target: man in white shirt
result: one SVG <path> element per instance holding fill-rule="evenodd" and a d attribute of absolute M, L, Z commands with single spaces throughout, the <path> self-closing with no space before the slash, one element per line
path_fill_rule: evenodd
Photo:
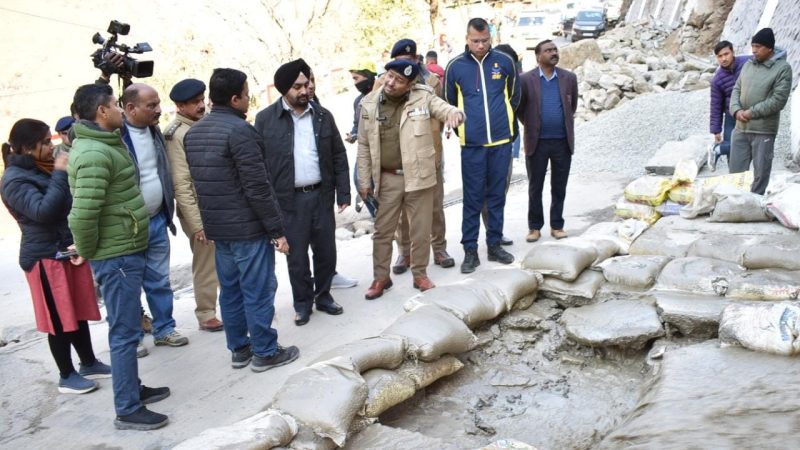
<path fill-rule="evenodd" d="M 175 330 L 176 323 L 172 316 L 174 299 L 169 278 L 170 245 L 167 230 L 175 234 L 175 227 L 172 221 L 174 210 L 174 199 L 173 186 L 168 163 L 164 138 L 158 126 L 161 111 L 158 93 L 151 87 L 145 84 L 135 83 L 125 89 L 121 100 L 125 113 L 125 123 L 122 129 L 122 138 L 137 165 L 140 189 L 150 216 L 148 247 L 146 251 L 146 269 L 144 275 L 144 290 L 147 302 L 153 317 L 153 333 L 155 345 L 180 346 L 188 344 L 188 339 Z M 137 351 L 137 357 L 146 356 L 148 352 L 141 341 Z"/>
<path fill-rule="evenodd" d="M 295 322 L 298 327 L 308 323 L 315 303 L 317 310 L 333 315 L 341 314 L 343 309 L 329 293 L 336 266 L 334 199 L 341 213 L 350 203 L 350 183 L 346 150 L 332 115 L 329 111 L 311 100 L 309 90 L 310 68 L 301 58 L 283 65 L 275 73 L 275 86 L 282 95 L 277 101 L 257 114 L 255 127 L 261 134 L 264 141 L 266 158 L 270 163 L 269 176 L 283 215 L 285 233 L 291 251 L 287 256 L 289 274 L 296 314 Z M 309 246 L 313 253 L 313 277 L 308 256 Z"/>

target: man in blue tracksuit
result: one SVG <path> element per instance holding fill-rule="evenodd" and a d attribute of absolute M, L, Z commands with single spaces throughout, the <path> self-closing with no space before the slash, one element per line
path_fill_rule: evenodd
<path fill-rule="evenodd" d="M 479 229 L 479 217 L 485 201 L 488 206 L 489 218 L 486 232 L 487 254 L 489 260 L 509 264 L 514 261 L 514 256 L 501 247 L 503 229 L 505 198 L 505 182 L 511 157 L 514 132 L 515 111 L 520 101 L 520 91 L 514 61 L 506 54 L 492 49 L 489 25 L 484 19 L 474 18 L 469 21 L 467 29 L 467 51 L 451 60 L 445 71 L 445 100 L 466 112 L 466 121 L 457 129 L 461 145 L 462 184 L 463 192 L 462 242 L 466 255 L 461 266 L 461 273 L 472 273 L 480 263 L 477 252 Z"/>

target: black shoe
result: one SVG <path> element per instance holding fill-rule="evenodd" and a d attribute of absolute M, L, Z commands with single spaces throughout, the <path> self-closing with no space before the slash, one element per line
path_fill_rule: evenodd
<path fill-rule="evenodd" d="M 302 326 L 308 323 L 310 319 L 310 315 L 312 314 L 312 310 L 308 310 L 306 311 L 296 312 L 295 319 L 294 319 L 296 326 Z"/>
<path fill-rule="evenodd" d="M 339 315 L 343 313 L 343 307 L 331 299 L 330 302 L 322 304 L 317 303 L 316 308 L 319 311 L 321 311 L 331 315 Z"/>
<path fill-rule="evenodd" d="M 495 246 L 490 246 L 487 251 L 488 261 L 495 261 L 499 262 L 503 264 L 511 264 L 514 260 L 514 256 L 508 252 L 503 249 L 499 244 Z"/>
<path fill-rule="evenodd" d="M 114 422 L 116 429 L 121 430 L 132 430 L 145 431 L 157 429 L 167 425 L 168 421 L 168 416 L 148 410 L 145 406 L 141 406 L 138 410 L 133 413 L 122 416 L 117 416 Z"/>
<path fill-rule="evenodd" d="M 261 372 L 291 363 L 299 357 L 299 349 L 295 346 L 291 346 L 286 348 L 279 346 L 276 353 L 269 357 L 265 357 L 254 355 L 251 366 L 251 370 L 255 372 Z"/>
<path fill-rule="evenodd" d="M 475 271 L 476 267 L 480 265 L 480 261 L 478 256 L 477 249 L 465 249 L 465 255 L 464 260 L 461 266 L 461 273 L 471 273 Z"/>
<path fill-rule="evenodd" d="M 171 393 L 169 387 L 165 387 L 151 388 L 140 384 L 140 400 L 142 404 L 149 404 L 157 402 L 169 397 Z"/>
<path fill-rule="evenodd" d="M 250 344 L 244 347 L 236 350 L 232 352 L 232 368 L 237 369 L 243 368 L 247 366 L 250 362 L 253 356 Z"/>
<path fill-rule="evenodd" d="M 513 240 L 510 239 L 504 236 L 502 236 L 500 241 L 500 245 L 506 246 L 510 246 L 513 245 Z"/>

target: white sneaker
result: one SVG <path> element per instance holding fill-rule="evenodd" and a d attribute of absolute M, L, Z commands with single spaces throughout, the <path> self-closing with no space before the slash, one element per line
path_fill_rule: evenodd
<path fill-rule="evenodd" d="M 335 273 L 333 277 L 331 284 L 331 289 L 339 289 L 350 288 L 354 287 L 358 285 L 358 280 L 343 275 L 339 273 Z"/>
<path fill-rule="evenodd" d="M 140 341 L 137 346 L 136 353 L 137 358 L 142 358 L 148 355 L 149 353 L 148 349 L 145 346 L 143 341 Z"/>
<path fill-rule="evenodd" d="M 716 165 L 717 153 L 718 145 L 712 144 L 707 147 L 707 164 L 709 167 L 710 171 L 714 172 L 716 169 Z"/>

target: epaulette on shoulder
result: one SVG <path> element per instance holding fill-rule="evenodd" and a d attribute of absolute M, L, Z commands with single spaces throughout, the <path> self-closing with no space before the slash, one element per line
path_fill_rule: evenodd
<path fill-rule="evenodd" d="M 171 140 L 174 134 L 177 130 L 182 124 L 180 121 L 174 120 L 168 127 L 164 132 L 163 134 L 166 140 Z"/>

